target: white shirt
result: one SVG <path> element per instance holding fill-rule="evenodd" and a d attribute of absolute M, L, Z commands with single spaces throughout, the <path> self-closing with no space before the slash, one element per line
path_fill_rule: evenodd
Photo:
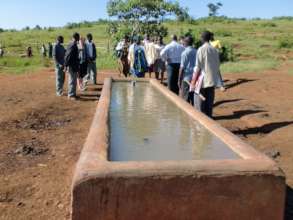
<path fill-rule="evenodd" d="M 199 48 L 197 53 L 196 60 L 196 66 L 194 70 L 196 72 L 199 70 L 205 73 L 204 75 L 203 84 L 202 88 L 216 87 L 221 86 L 222 82 L 221 83 L 220 68 L 220 63 L 219 54 L 217 50 L 212 46 L 208 43 L 205 43 L 204 45 Z"/>
<path fill-rule="evenodd" d="M 168 62 L 169 64 L 173 63 L 180 64 L 181 62 L 181 56 L 183 52 L 185 49 L 182 45 L 175 41 L 173 41 L 165 47 L 161 52 L 161 54 L 160 54 L 163 60 Z"/>

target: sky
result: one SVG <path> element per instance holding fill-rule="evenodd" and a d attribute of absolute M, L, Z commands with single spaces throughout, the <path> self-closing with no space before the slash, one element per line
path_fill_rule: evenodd
<path fill-rule="evenodd" d="M 43 26 L 62 26 L 69 22 L 90 21 L 94 21 L 100 18 L 106 19 L 108 18 L 106 8 L 107 0 L 24 0 L 1 0 L 0 7 L 0 28 L 10 29 L 13 28 L 20 29 L 27 26 L 33 27 L 37 25 Z M 211 2 L 216 2 L 221 1 L 224 6 L 219 12 L 220 15 L 225 15 L 231 17 L 241 17 L 252 18 L 254 17 L 269 18 L 276 16 L 293 16 L 293 0 L 212 0 L 179 0 L 179 3 L 183 6 L 189 8 L 189 13 L 195 18 L 207 16 L 208 12 L 207 4 Z"/>

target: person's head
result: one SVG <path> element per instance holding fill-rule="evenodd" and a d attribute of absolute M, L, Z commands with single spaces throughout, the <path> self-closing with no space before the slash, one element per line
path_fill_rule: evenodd
<path fill-rule="evenodd" d="M 124 42 L 129 42 L 129 36 L 127 35 L 125 35 L 123 39 Z"/>
<path fill-rule="evenodd" d="M 203 43 L 210 42 L 212 37 L 212 33 L 209 31 L 204 31 L 201 36 L 201 39 Z"/>
<path fill-rule="evenodd" d="M 212 41 L 216 40 L 214 38 L 214 33 L 211 33 L 211 41 Z"/>
<path fill-rule="evenodd" d="M 80 38 L 79 32 L 78 34 L 77 32 L 73 34 L 73 39 L 76 43 L 77 42 L 81 39 Z"/>
<path fill-rule="evenodd" d="M 163 37 L 162 36 L 158 36 L 157 39 L 157 43 L 159 44 L 163 44 Z"/>
<path fill-rule="evenodd" d="M 178 41 L 178 39 L 177 35 L 172 35 L 171 38 L 172 41 Z"/>
<path fill-rule="evenodd" d="M 185 37 L 184 36 L 180 36 L 180 44 L 184 45 Z"/>
<path fill-rule="evenodd" d="M 149 34 L 145 34 L 145 38 L 143 39 L 147 40 L 150 40 L 150 35 Z"/>
<path fill-rule="evenodd" d="M 141 43 L 141 40 L 140 36 L 136 36 L 133 38 L 133 42 L 138 45 L 142 44 Z"/>
<path fill-rule="evenodd" d="M 91 33 L 90 33 L 88 34 L 87 35 L 87 39 L 90 43 L 93 39 L 93 37 Z"/>
<path fill-rule="evenodd" d="M 80 39 L 80 44 L 83 45 L 85 44 L 85 39 L 86 38 L 82 37 Z"/>
<path fill-rule="evenodd" d="M 193 46 L 194 40 L 192 36 L 186 36 L 184 40 L 184 46 L 186 47 Z"/>
<path fill-rule="evenodd" d="M 64 42 L 64 40 L 63 35 L 62 37 L 61 35 L 57 37 L 57 42 L 61 44 L 65 43 Z"/>

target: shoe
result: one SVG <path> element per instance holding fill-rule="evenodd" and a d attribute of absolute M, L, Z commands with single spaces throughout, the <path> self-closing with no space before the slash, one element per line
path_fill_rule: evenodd
<path fill-rule="evenodd" d="M 77 101 L 78 100 L 77 96 L 70 96 L 67 98 L 71 101 Z"/>
<path fill-rule="evenodd" d="M 223 92 L 225 92 L 227 90 L 223 85 L 221 88 L 220 86 L 220 91 Z"/>
<path fill-rule="evenodd" d="M 57 91 L 56 96 L 59 97 L 63 96 L 63 92 L 58 92 Z"/>

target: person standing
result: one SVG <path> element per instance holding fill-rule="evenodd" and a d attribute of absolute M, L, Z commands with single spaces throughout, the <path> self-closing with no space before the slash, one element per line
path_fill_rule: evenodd
<path fill-rule="evenodd" d="M 178 39 L 176 35 L 172 35 L 172 42 L 165 47 L 161 52 L 161 56 L 163 60 L 167 62 L 168 86 L 169 89 L 173 92 L 177 94 L 179 94 L 178 80 L 181 60 L 181 55 L 185 49 L 182 45 L 178 43 Z"/>
<path fill-rule="evenodd" d="M 215 96 L 215 89 L 217 85 L 221 78 L 220 75 L 220 63 L 219 54 L 216 48 L 213 47 L 210 43 L 212 36 L 212 32 L 206 31 L 202 33 L 201 39 L 203 44 L 198 50 L 196 59 L 196 63 L 191 84 L 191 90 L 194 90 L 197 82 L 201 75 L 203 77 L 202 84 L 203 85 L 199 85 L 201 89 L 200 90 L 200 94 L 204 96 L 205 100 L 202 99 L 199 94 L 194 94 L 194 99 L 196 109 L 197 109 L 207 115 L 207 116 L 212 118 L 213 112 L 213 108 Z"/>
<path fill-rule="evenodd" d="M 129 51 L 128 58 L 130 65 L 130 72 L 134 77 L 143 78 L 145 77 L 145 74 L 148 70 L 148 65 L 145 54 L 144 48 L 145 47 L 141 46 L 141 40 L 139 36 L 133 38 L 134 43 L 130 46 Z"/>
<path fill-rule="evenodd" d="M 73 35 L 72 42 L 70 42 L 67 48 L 65 55 L 65 63 L 66 71 L 67 69 L 69 74 L 68 89 L 68 98 L 71 100 L 75 100 L 77 99 L 76 92 L 77 83 L 77 79 L 79 68 L 79 52 L 77 44 L 78 43 L 80 39 L 80 35 L 78 33 L 74 33 Z"/>
<path fill-rule="evenodd" d="M 118 59 L 118 63 L 119 67 L 120 76 L 122 76 L 122 74 L 127 78 L 129 74 L 130 68 L 128 60 L 129 46 L 129 36 L 127 35 L 125 35 L 122 41 L 120 41 L 116 47 L 116 51 Z"/>
<path fill-rule="evenodd" d="M 45 45 L 43 44 L 41 47 L 41 53 L 43 57 L 46 57 L 47 55 L 47 50 Z"/>
<path fill-rule="evenodd" d="M 33 51 L 31 46 L 29 46 L 26 51 L 27 58 L 28 56 L 29 58 L 33 57 Z"/>
<path fill-rule="evenodd" d="M 81 91 L 84 91 L 85 89 L 83 81 L 84 78 L 87 74 L 88 63 L 86 47 L 85 38 L 82 37 L 79 42 L 78 44 L 79 54 L 79 61 L 80 61 L 79 65 L 78 80 L 77 79 L 78 86 Z"/>
<path fill-rule="evenodd" d="M 0 44 L 0 57 L 3 57 L 4 55 L 4 50 Z"/>
<path fill-rule="evenodd" d="M 185 48 L 186 48 L 182 54 L 181 59 L 181 64 L 180 68 L 179 75 L 178 85 L 180 89 L 180 94 L 183 99 L 189 103 L 193 105 L 194 101 L 193 92 L 190 92 L 190 86 L 189 86 L 192 79 L 194 69 L 196 60 L 196 55 L 197 51 L 196 50 L 193 46 L 194 40 L 192 36 L 187 36 L 184 40 L 184 44 Z"/>
<path fill-rule="evenodd" d="M 98 84 L 97 83 L 97 70 L 96 63 L 97 53 L 95 44 L 93 42 L 93 37 L 91 33 L 90 32 L 87 36 L 86 48 L 87 54 L 87 76 L 86 83 L 91 80 L 94 85 Z"/>
<path fill-rule="evenodd" d="M 64 65 L 65 49 L 63 45 L 64 41 L 64 40 L 63 36 L 58 36 L 57 39 L 57 41 L 53 49 L 53 53 L 52 53 L 55 63 L 56 84 L 56 95 L 58 96 L 62 96 L 63 94 L 63 90 L 65 78 Z"/>
<path fill-rule="evenodd" d="M 149 71 L 149 78 L 151 78 L 152 73 L 154 70 L 154 64 L 156 59 L 155 54 L 156 56 L 156 51 L 154 39 L 153 37 L 146 39 L 144 43 L 144 47 L 145 53 L 149 68 L 148 73 Z"/>
<path fill-rule="evenodd" d="M 166 65 L 164 61 L 163 60 L 160 55 L 161 51 L 165 48 L 165 45 L 163 41 L 163 37 L 161 36 L 160 35 L 157 39 L 155 46 L 156 52 L 155 58 L 156 56 L 156 58 L 154 66 L 154 70 L 156 77 L 156 79 L 159 79 L 159 75 L 161 75 L 161 83 L 163 83 L 164 78 L 164 74 L 166 70 Z"/>
<path fill-rule="evenodd" d="M 51 58 L 52 58 L 53 54 L 53 47 L 52 43 L 49 42 L 48 45 L 48 57 Z"/>

